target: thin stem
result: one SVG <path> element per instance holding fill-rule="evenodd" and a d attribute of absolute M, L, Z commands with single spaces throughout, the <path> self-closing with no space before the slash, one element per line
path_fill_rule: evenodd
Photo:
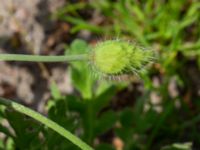
<path fill-rule="evenodd" d="M 24 106 L 15 102 L 11 101 L 7 99 L 3 98 L 0 97 L 0 103 L 7 106 L 12 108 L 17 111 L 21 113 L 31 117 L 47 126 L 48 127 L 55 131 L 70 141 L 79 147 L 83 150 L 93 150 L 93 148 L 88 145 L 80 139 L 68 131 L 64 128 L 59 125 L 51 120 L 47 118 L 35 111 L 31 110 L 31 109 Z"/>
<path fill-rule="evenodd" d="M 37 62 L 59 62 L 76 61 L 86 60 L 88 59 L 88 55 L 86 54 L 74 55 L 58 56 L 48 56 L 36 55 L 32 55 L 16 54 L 0 54 L 0 61 L 20 61 Z"/>

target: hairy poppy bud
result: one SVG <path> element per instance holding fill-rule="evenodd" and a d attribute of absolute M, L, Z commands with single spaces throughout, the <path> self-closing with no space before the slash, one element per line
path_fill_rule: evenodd
<path fill-rule="evenodd" d="M 97 73 L 104 76 L 115 76 L 125 74 L 129 74 L 133 72 L 139 72 L 145 67 L 148 62 L 152 61 L 153 55 L 153 51 L 144 49 L 143 48 L 136 45 L 134 45 L 126 41 L 118 40 L 107 40 L 109 41 L 100 42 L 92 51 L 90 55 L 90 59 L 92 66 Z"/>

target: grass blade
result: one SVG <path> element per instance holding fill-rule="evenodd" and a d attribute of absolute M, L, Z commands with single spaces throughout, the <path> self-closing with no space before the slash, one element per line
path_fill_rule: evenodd
<path fill-rule="evenodd" d="M 83 150 L 93 150 L 93 148 L 88 145 L 80 139 L 71 133 L 61 126 L 49 119 L 45 117 L 39 113 L 34 111 L 29 108 L 26 107 L 22 105 L 7 99 L 3 98 L 0 97 L 0 104 L 2 104 L 12 108 L 17 111 L 30 117 L 38 121 L 55 131 L 59 134 L 61 135 L 79 147 Z"/>

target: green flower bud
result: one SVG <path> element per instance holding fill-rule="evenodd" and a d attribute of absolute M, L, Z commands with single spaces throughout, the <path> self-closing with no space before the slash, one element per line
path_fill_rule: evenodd
<path fill-rule="evenodd" d="M 153 54 L 154 54 L 152 50 L 148 50 L 144 49 L 143 48 L 132 44 L 126 41 L 116 40 L 109 40 L 104 42 L 100 42 L 92 51 L 91 56 L 90 54 L 90 59 L 93 69 L 94 67 L 95 72 L 99 72 L 97 73 L 104 76 L 116 76 L 124 74 L 129 74 L 134 72 L 136 73 L 141 71 L 147 64 L 153 60 Z"/>

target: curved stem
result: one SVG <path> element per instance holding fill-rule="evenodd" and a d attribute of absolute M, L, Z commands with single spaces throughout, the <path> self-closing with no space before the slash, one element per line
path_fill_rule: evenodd
<path fill-rule="evenodd" d="M 0 97 L 0 103 L 7 106 L 12 108 L 17 111 L 30 117 L 33 118 L 38 121 L 42 123 L 48 127 L 55 131 L 70 141 L 79 147 L 83 150 L 93 150 L 93 148 L 88 145 L 80 139 L 68 131 L 67 130 L 56 123 L 40 114 L 39 113 L 32 110 L 31 109 L 24 106 L 15 102 L 11 101 L 7 99 L 3 98 Z"/>
<path fill-rule="evenodd" d="M 81 61 L 81 60 L 83 61 L 88 59 L 88 55 L 86 54 L 73 55 L 59 56 L 48 56 L 36 55 L 32 55 L 16 54 L 0 54 L 0 61 L 20 61 L 37 62 L 59 62 L 76 61 Z"/>

